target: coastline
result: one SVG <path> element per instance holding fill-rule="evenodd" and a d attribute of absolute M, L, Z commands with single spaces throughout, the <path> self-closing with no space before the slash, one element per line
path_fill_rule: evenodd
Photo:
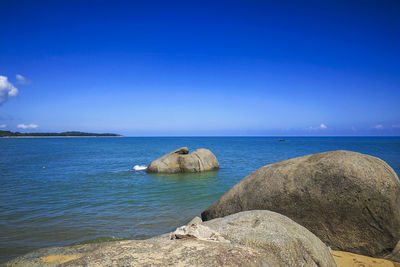
<path fill-rule="evenodd" d="M 107 138 L 116 138 L 127 137 L 125 136 L 5 136 L 0 138 L 83 138 L 102 138 L 106 137 Z"/>
<path fill-rule="evenodd" d="M 193 145 L 205 141 L 199 140 L 192 141 L 187 139 L 171 140 L 166 138 L 155 141 L 156 140 L 146 140 L 131 138 L 123 139 L 126 141 L 115 143 L 118 139 L 110 143 L 108 142 L 94 142 L 98 145 L 94 146 L 92 142 L 84 142 L 85 138 L 76 144 L 80 145 L 78 149 L 66 140 L 63 142 L 51 142 L 51 140 L 45 143 L 46 138 L 53 136 L 45 136 L 42 143 L 42 140 L 39 147 L 37 142 L 4 142 L 0 142 L 6 144 L 6 143 L 11 145 L 3 147 L 10 149 L 3 155 L 7 155 L 5 162 L 15 162 L 15 168 L 10 168 L 9 178 L 15 177 L 15 179 L 6 179 L 10 181 L 10 188 L 12 188 L 16 182 L 23 180 L 24 177 L 36 176 L 41 177 L 41 181 L 46 181 L 47 186 L 42 188 L 47 192 L 52 190 L 57 184 L 62 190 L 60 194 L 70 195 L 69 191 L 65 189 L 70 188 L 74 188 L 73 191 L 85 186 L 85 179 L 75 179 L 82 177 L 86 178 L 90 182 L 96 179 L 96 181 L 101 181 L 105 186 L 99 190 L 99 196 L 103 196 L 108 187 L 112 187 L 114 192 L 124 191 L 128 194 L 119 194 L 117 199 L 124 199 L 128 204 L 119 206 L 124 208 L 129 207 L 129 213 L 132 214 L 132 218 L 143 218 L 139 211 L 138 214 L 132 204 L 140 195 L 136 195 L 133 188 L 138 188 L 137 184 L 148 183 L 154 183 L 154 187 L 148 187 L 152 190 L 159 191 L 160 187 L 158 186 L 171 182 L 178 185 L 182 190 L 183 194 L 187 194 L 187 189 L 180 185 L 191 184 L 195 185 L 200 184 L 205 184 L 210 185 L 209 188 L 214 187 L 213 181 L 217 181 L 216 185 L 222 186 L 218 183 L 222 180 L 228 180 L 233 173 L 238 173 L 237 169 L 244 169 L 237 176 L 243 177 L 248 173 L 255 169 L 260 162 L 252 162 L 252 165 L 246 166 L 250 163 L 246 161 L 242 163 L 240 160 L 243 156 L 242 153 L 238 153 L 238 151 L 258 151 L 253 148 L 260 148 L 260 146 L 266 148 L 274 148 L 271 150 L 276 150 L 277 148 L 281 148 L 281 144 L 277 144 L 276 139 L 271 138 L 263 140 L 261 145 L 259 140 L 248 141 L 244 140 L 242 146 L 238 147 L 234 151 L 224 150 L 225 147 L 239 141 L 227 139 L 220 142 L 215 142 L 219 139 L 205 140 L 211 144 L 216 143 L 214 146 L 210 145 L 215 151 L 219 151 L 220 155 L 224 152 L 221 163 L 222 162 L 227 159 L 237 163 L 234 164 L 226 165 L 216 180 L 215 176 L 204 178 L 203 176 L 193 175 L 193 177 L 186 176 L 184 177 L 164 177 L 167 179 L 163 179 L 162 176 L 156 177 L 150 177 L 146 174 L 142 172 L 136 172 L 131 169 L 123 169 L 125 166 L 147 162 L 149 158 L 154 158 L 153 153 L 148 153 L 148 157 L 143 157 L 143 155 L 146 151 L 155 149 L 156 153 L 161 153 L 165 146 L 173 142 L 173 144 L 185 141 L 192 147 Z M 179 193 L 177 196 L 182 203 L 186 202 L 187 203 L 181 206 L 177 206 L 175 201 L 172 202 L 176 210 L 178 209 L 189 213 L 191 217 L 198 214 L 191 214 L 190 211 L 194 206 L 203 207 L 203 202 L 198 201 L 194 201 L 190 209 L 184 210 L 185 206 L 193 202 L 189 202 L 189 198 L 180 197 Z M 301 140 L 297 142 L 293 142 L 286 152 L 286 154 L 295 155 L 292 151 L 297 151 L 306 144 L 309 149 L 309 140 Z M 61 167 L 62 168 L 68 167 L 68 165 L 75 166 L 77 167 L 69 170 L 74 171 L 78 170 L 82 175 L 73 176 L 74 179 L 65 179 L 65 184 L 62 178 L 70 176 L 70 172 L 60 172 Z M 27 172 L 14 172 L 11 170 L 16 170 L 19 163 L 24 164 L 27 162 L 31 164 L 30 168 L 33 171 Z M 127 223 L 133 229 L 132 232 L 136 234 L 135 229 L 142 231 L 144 223 L 140 222 L 135 225 L 135 221 L 132 220 Z M 73 223 L 69 225 L 65 224 L 64 228 L 58 228 L 61 229 L 67 229 L 62 232 L 72 231 L 76 233 L 78 228 L 73 228 L 77 225 Z M 33 151 L 34 149 L 38 155 L 44 155 L 44 157 L 40 157 L 35 161 L 29 161 L 30 156 L 29 151 Z M 40 255 L 39 259 L 45 257 L 55 255 L 71 255 L 60 250 L 59 252 L 46 255 Z M 61 157 L 51 157 L 44 153 L 48 151 L 50 154 L 54 151 L 60 151 Z M 169 187 L 165 189 L 167 199 L 170 198 L 170 191 L 179 192 L 179 190 L 175 190 L 176 187 L 171 187 L 173 190 Z M 149 227 L 145 225 L 152 232 L 158 235 L 164 232 L 157 231 L 162 227 Z M 184 221 L 174 218 L 175 224 L 170 228 L 180 226 Z M 359 150 L 375 155 L 372 151 L 362 147 L 358 147 Z M 116 232 L 124 228 L 119 226 L 117 223 L 112 231 Z M 63 244 L 46 243 L 49 247 L 62 246 Z M 318 149 L 322 150 L 323 146 L 318 139 L 313 143 L 318 143 Z M 41 168 L 43 160 L 46 160 L 46 172 Z M 276 159 L 264 155 L 264 161 L 266 160 L 271 161 Z M 388 148 L 377 155 L 388 155 Z M 92 175 L 90 169 L 94 166 L 99 166 L 93 174 Z M 193 195 L 200 195 L 204 191 L 196 191 L 192 191 Z M 164 212 L 162 209 L 158 209 L 154 204 L 155 213 Z M 141 236 L 129 236 L 128 239 L 141 239 Z M 114 236 L 108 232 L 104 234 L 100 230 L 98 232 L 105 236 Z M 99 205 L 99 210 L 109 212 L 103 206 Z M 26 158 L 18 159 L 20 154 L 28 155 Z M 40 215 L 44 219 L 52 216 L 44 214 Z M 36 207 L 48 207 L 45 203 L 41 206 L 36 203 Z M 76 214 L 79 216 L 82 213 L 76 212 L 71 212 L 71 215 Z M 53 258 L 45 258 L 40 261 L 49 261 Z M 391 161 L 394 166 L 399 166 L 396 161 Z M 17 151 L 16 156 L 12 157 L 13 153 L 10 151 Z M 58 168 L 47 168 L 47 165 L 55 166 Z M 111 217 L 112 220 L 117 221 L 119 217 Z M 334 146 L 343 146 L 342 141 Z M 77 181 L 75 186 L 70 186 L 73 181 Z M 60 236 L 65 238 L 62 242 L 66 243 L 67 236 Z M 86 150 L 83 150 L 85 144 L 89 144 Z M 59 178 L 53 183 L 52 181 L 54 177 Z M 71 217 L 67 219 L 73 220 L 78 217 Z M 127 157 L 127 156 L 131 151 L 133 156 Z M 123 249 L 116 246 L 114 248 L 117 250 Z M 67 199 L 61 203 L 68 203 L 68 198 Z M 76 211 L 79 211 L 80 207 L 76 206 Z M 257 154 L 257 158 L 262 158 L 261 155 Z M 94 151 L 98 151 L 98 154 L 92 154 Z M 109 200 L 104 196 L 104 202 Z M 71 201 L 75 201 L 75 198 L 69 198 Z M 60 220 L 54 220 L 54 223 L 58 223 Z M 19 174 L 26 174 L 19 176 L 14 174 L 14 173 Z M 144 189 L 140 188 L 140 193 L 142 193 Z M 365 141 L 361 140 L 362 144 L 365 145 Z M 83 194 L 78 196 L 80 197 L 84 196 L 85 190 Z M 51 204 L 51 207 L 58 207 L 55 205 Z M 89 257 L 93 256 L 90 254 L 85 254 Z M 78 225 L 80 220 L 75 220 Z M 22 149 L 16 149 L 16 146 L 20 147 Z M 132 153 L 132 147 L 135 147 L 134 151 Z M 224 191 L 229 190 L 230 187 L 223 190 Z M 127 215 L 124 214 L 120 217 L 122 218 Z M 146 204 L 150 207 L 153 207 L 153 205 Z M 332 140 L 327 143 L 330 145 Z M 68 136 L 72 138 L 77 136 Z M 26 195 L 25 193 L 20 195 L 22 196 Z M 113 206 L 112 209 L 113 209 L 118 206 Z M 95 136 L 86 136 L 89 137 L 97 137 Z M 15 203 L 10 200 L 11 204 Z M 12 249 L 7 250 L 14 252 Z M 115 150 L 116 154 L 112 154 Z M 281 159 L 285 159 L 283 155 Z M 89 172 L 89 176 L 85 174 Z M 66 187 L 59 185 L 67 185 Z M 118 185 L 118 189 L 114 187 Z M 125 188 L 129 188 L 129 190 L 125 190 Z M 174 208 L 170 208 L 174 212 Z M 32 145 L 25 145 L 27 144 L 34 144 Z M 37 194 L 40 196 L 44 194 Z M 376 140 L 372 143 L 375 144 Z M 62 208 L 58 209 L 59 210 L 63 210 Z M 196 186 L 192 186 L 194 189 Z M 189 218 L 189 215 L 185 216 Z M 66 218 L 60 218 L 64 220 Z M 48 231 L 46 228 L 44 231 Z M 143 231 L 142 233 L 148 233 Z M 93 235 L 93 232 L 89 233 Z M 31 225 L 36 227 L 34 224 Z"/>
<path fill-rule="evenodd" d="M 66 266 L 102 266 L 117 262 L 129 266 L 140 265 L 138 266 L 156 264 L 161 266 L 170 265 L 178 265 L 182 263 L 182 255 L 186 258 L 183 262 L 192 265 L 207 266 L 198 258 L 181 248 L 190 248 L 198 253 L 202 253 L 204 259 L 210 258 L 212 264 L 228 261 L 233 266 L 241 266 L 237 263 L 243 263 L 247 266 L 254 266 L 252 261 L 246 262 L 246 258 L 261 260 L 255 255 L 254 245 L 241 246 L 237 247 L 234 240 L 216 240 L 201 238 L 197 235 L 203 235 L 207 233 L 204 229 L 210 229 L 201 225 L 204 225 L 200 218 L 195 218 L 186 225 L 196 225 L 195 229 L 200 226 L 203 230 L 188 238 L 171 238 L 183 227 L 178 227 L 175 232 L 169 232 L 144 240 L 137 240 L 131 239 L 90 243 L 56 247 L 50 247 L 38 249 L 0 264 L 3 266 L 57 266 L 61 265 Z M 373 267 L 400 267 L 400 263 L 395 261 L 383 258 L 372 257 L 340 250 L 329 250 L 329 254 L 334 263 L 338 267 L 357 267 L 362 266 Z M 330 266 L 329 261 L 318 266 Z M 223 250 L 225 244 L 229 244 L 228 249 Z M 238 253 L 237 249 L 242 249 L 244 253 Z M 321 258 L 320 252 L 314 256 Z M 215 256 L 218 260 L 212 261 Z M 220 236 L 217 232 L 215 236 Z M 235 261 L 230 261 L 231 257 Z"/>

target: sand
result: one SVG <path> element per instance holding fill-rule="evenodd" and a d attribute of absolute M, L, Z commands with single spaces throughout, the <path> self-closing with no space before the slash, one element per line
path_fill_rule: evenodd
<path fill-rule="evenodd" d="M 77 255 L 52 255 L 44 257 L 41 257 L 41 260 L 46 263 L 58 263 L 60 264 L 65 263 L 72 260 L 79 258 L 83 255 L 79 254 L 75 254 Z"/>
<path fill-rule="evenodd" d="M 400 263 L 394 262 L 388 260 L 375 258 L 370 257 L 351 253 L 350 252 L 336 251 L 332 251 L 332 254 L 338 266 L 339 267 L 400 267 Z"/>

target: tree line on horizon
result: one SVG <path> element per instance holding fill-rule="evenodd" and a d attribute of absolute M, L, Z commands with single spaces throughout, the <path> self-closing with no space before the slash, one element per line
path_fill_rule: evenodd
<path fill-rule="evenodd" d="M 0 137 L 13 137 L 40 136 L 61 136 L 59 137 L 68 136 L 118 136 L 122 136 L 118 134 L 108 133 L 99 133 L 101 134 L 95 133 L 89 133 L 77 131 L 70 131 L 58 133 L 45 133 L 47 132 L 41 133 L 23 133 L 19 132 L 5 131 L 1 130 L 0 133 Z"/>

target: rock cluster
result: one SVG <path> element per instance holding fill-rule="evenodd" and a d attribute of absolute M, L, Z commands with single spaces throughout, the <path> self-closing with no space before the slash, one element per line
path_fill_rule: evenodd
<path fill-rule="evenodd" d="M 134 240 L 72 246 L 68 247 L 42 249 L 12 260 L 5 266 L 109 266 L 321 266 L 337 266 L 329 248 L 343 251 L 400 261 L 400 182 L 395 172 L 383 161 L 375 157 L 348 151 L 332 151 L 292 159 L 265 166 L 255 171 L 238 183 L 201 214 L 203 220 L 197 217 L 186 225 L 178 228 L 174 232 L 145 240 Z M 218 163 L 214 155 L 208 150 L 200 149 L 188 155 L 188 148 L 181 148 L 162 157 L 149 165 L 148 172 L 175 172 L 198 171 L 218 168 Z M 339 252 L 333 255 L 344 264 L 354 260 L 347 259 Z"/>
<path fill-rule="evenodd" d="M 206 149 L 198 149 L 193 152 L 189 154 L 189 150 L 187 147 L 183 147 L 169 153 L 154 161 L 149 164 L 146 171 L 150 173 L 181 173 L 200 172 L 204 171 L 217 170 L 219 167 L 218 161 L 214 154 L 210 150 Z"/>
<path fill-rule="evenodd" d="M 42 249 L 18 258 L 6 264 L 6 266 L 55 266 L 62 263 L 62 266 L 239 266 L 309 266 L 332 267 L 337 266 L 328 248 L 313 234 L 303 227 L 283 215 L 268 211 L 249 211 L 232 215 L 222 219 L 217 219 L 204 223 L 199 218 L 194 221 L 170 234 L 142 241 L 134 240 L 82 245 L 60 248 Z"/>
<path fill-rule="evenodd" d="M 201 214 L 204 221 L 247 210 L 271 210 L 287 216 L 312 232 L 333 249 L 346 251 L 376 257 L 387 257 L 400 262 L 399 248 L 395 249 L 397 243 L 400 239 L 400 182 L 396 174 L 390 166 L 378 158 L 363 154 L 347 151 L 332 151 L 292 159 L 265 166 L 255 171 L 238 183 Z"/>

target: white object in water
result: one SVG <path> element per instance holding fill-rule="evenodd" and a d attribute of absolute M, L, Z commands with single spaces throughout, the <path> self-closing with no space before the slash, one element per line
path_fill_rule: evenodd
<path fill-rule="evenodd" d="M 147 169 L 147 166 L 141 165 L 136 165 L 132 168 L 136 171 L 142 171 Z"/>

